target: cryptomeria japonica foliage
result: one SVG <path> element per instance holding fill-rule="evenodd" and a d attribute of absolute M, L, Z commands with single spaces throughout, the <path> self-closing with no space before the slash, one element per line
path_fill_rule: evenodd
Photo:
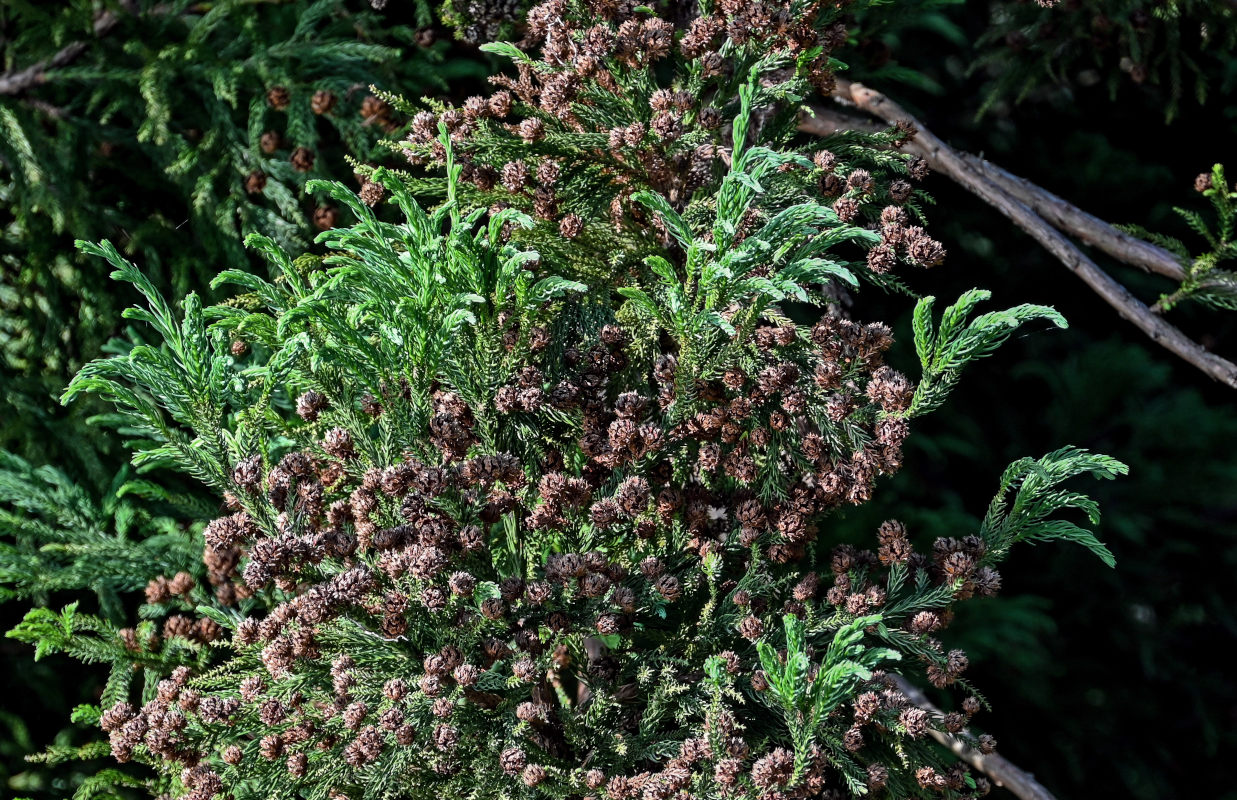
<path fill-rule="evenodd" d="M 62 3 L 5 3 L 0 12 L 0 222 L 0 355 L 4 368 L 0 394 L 18 413 L 0 418 L 0 443 L 26 457 L 51 460 L 104 486 L 114 467 L 99 436 L 84 424 L 66 424 L 53 399 L 74 372 L 116 334 L 120 312 L 133 299 L 110 284 L 99 264 L 73 251 L 74 238 L 110 239 L 131 258 L 140 261 L 155 284 L 178 295 L 204 287 L 220 264 L 238 267 L 248 262 L 242 235 L 260 231 L 290 248 L 306 248 L 314 234 L 334 224 L 338 209 L 303 190 L 307 179 L 350 177 L 348 158 L 381 157 L 376 141 L 399 124 L 393 109 L 370 93 L 370 86 L 414 92 L 443 89 L 447 78 L 482 71 L 479 63 L 443 59 L 444 42 L 428 49 L 412 27 L 393 15 L 380 15 L 364 0 L 157 2 L 150 0 L 76 0 Z M 431 21 L 425 8 L 402 16 L 407 23 Z"/>
<path fill-rule="evenodd" d="M 990 753 L 996 742 L 967 728 L 986 702 L 966 680 L 967 655 L 938 641 L 958 602 L 1000 591 L 999 564 L 1018 542 L 1072 540 L 1113 561 L 1091 532 L 1057 515 L 1073 509 L 1098 522 L 1095 503 L 1060 484 L 1082 474 L 1107 479 L 1125 471 L 1120 462 L 1071 447 L 1009 466 L 981 526 L 916 550 L 904 525 L 889 519 L 863 549 L 831 541 L 830 518 L 874 499 L 882 477 L 897 472 L 912 420 L 942 405 L 967 362 L 990 353 L 1026 322 L 1066 323 L 1052 308 L 1028 305 L 975 315 L 987 292 L 971 290 L 938 316 L 929 297 L 916 306 L 913 343 L 923 370 L 914 381 L 883 362 L 894 341 L 888 326 L 843 315 L 836 300 L 865 281 L 890 286 L 899 261 L 929 267 L 945 253 L 925 232 L 911 184 L 923 164 L 896 151 L 914 131 L 843 135 L 807 151 L 791 146 L 798 93 L 831 80 L 829 50 L 841 24 L 832 8 L 805 3 L 659 14 L 640 6 L 551 2 L 530 11 L 529 40 L 497 49 L 518 63 L 496 94 L 415 116 L 404 153 L 428 175 L 370 169 L 360 197 L 338 183 L 311 183 L 357 218 L 318 237 L 326 255 L 295 255 L 261 234 L 248 237 L 276 277 L 225 269 L 215 281 L 237 293 L 214 307 L 189 294 L 178 312 L 111 243 L 83 244 L 147 298 L 126 314 L 158 338 L 83 368 L 64 397 L 95 394 L 117 407 L 140 468 L 166 467 L 189 474 L 221 498 L 225 510 L 202 530 L 202 564 L 152 579 L 134 628 L 75 611 L 33 611 L 11 636 L 112 666 L 102 702 L 77 714 L 102 726 L 115 759 L 153 767 L 145 786 L 168 797 L 644 798 L 975 797 L 989 787 L 933 744 L 929 731 L 947 731 Z M 957 690 L 959 711 L 937 715 L 911 704 L 891 672 Z"/>

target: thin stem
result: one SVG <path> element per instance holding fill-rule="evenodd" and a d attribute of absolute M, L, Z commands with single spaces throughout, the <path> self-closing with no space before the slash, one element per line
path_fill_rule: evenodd
<path fill-rule="evenodd" d="M 1057 800 L 1054 796 L 1029 773 L 997 754 L 984 754 L 973 748 L 959 737 L 930 728 L 929 733 L 933 738 L 975 769 L 987 775 L 996 785 L 1007 789 L 1021 800 Z M 924 693 L 900 675 L 890 674 L 898 689 L 915 705 L 939 719 L 944 714 L 927 698 Z"/>
<path fill-rule="evenodd" d="M 1126 288 L 1106 273 L 1032 207 L 972 163 L 966 156 L 952 149 L 894 102 L 882 94 L 860 84 L 839 81 L 835 97 L 852 104 L 889 124 L 904 120 L 913 124 L 919 131 L 908 149 L 922 156 L 931 166 L 986 202 L 1028 233 L 1111 306 L 1154 341 L 1211 377 L 1233 388 L 1237 388 L 1237 365 L 1206 350 L 1156 314 Z M 846 122 L 826 111 L 800 121 L 802 130 L 823 135 L 845 128 L 835 127 Z M 850 129 L 869 130 L 880 127 L 869 122 Z M 1061 215 L 1059 219 L 1081 219 L 1076 215 Z M 1040 190 L 1044 196 L 1065 202 Z M 1029 192 L 1025 180 L 1021 192 Z M 1121 250 L 1109 240 L 1115 253 Z"/>

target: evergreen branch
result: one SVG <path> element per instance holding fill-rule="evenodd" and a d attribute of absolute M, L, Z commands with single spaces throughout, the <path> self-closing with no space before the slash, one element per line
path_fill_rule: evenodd
<path fill-rule="evenodd" d="M 795 747 L 796 777 L 803 772 L 822 722 L 853 693 L 856 686 L 872 678 L 872 669 L 883 661 L 901 659 L 899 652 L 888 648 L 871 648 L 861 643 L 867 626 L 881 626 L 881 615 L 861 617 L 838 629 L 829 643 L 815 678 L 809 678 L 812 666 L 807 650 L 805 623 L 789 613 L 783 617 L 786 647 L 784 659 L 768 641 L 757 643 L 758 654 L 769 683 L 769 695 L 784 719 Z"/>
<path fill-rule="evenodd" d="M 916 348 L 920 358 L 923 373 L 907 413 L 909 417 L 919 416 L 938 408 L 959 379 L 962 370 L 970 361 L 989 355 L 1008 339 L 1018 327 L 1031 320 L 1046 319 L 1063 329 L 1068 325 L 1060 314 L 1050 307 L 1025 304 L 1003 311 L 986 313 L 967 323 L 966 319 L 977 303 L 990 297 L 990 292 L 976 289 L 964 294 L 955 304 L 944 310 L 939 328 L 934 329 L 931 319 L 931 309 L 935 298 L 928 296 L 919 301 L 914 311 L 914 328 Z"/>
<path fill-rule="evenodd" d="M 1187 273 L 1175 291 L 1160 298 L 1151 309 L 1156 312 L 1170 310 L 1183 301 L 1192 301 L 1223 310 L 1237 310 L 1237 273 L 1219 267 L 1223 263 L 1237 259 L 1237 242 L 1233 241 L 1234 229 L 1237 225 L 1237 192 L 1230 191 L 1223 165 L 1215 164 L 1210 172 L 1199 175 L 1194 188 L 1209 199 L 1214 210 L 1215 228 L 1198 212 L 1179 208 L 1174 209 L 1198 235 L 1206 241 L 1209 250 L 1191 259 L 1183 244 L 1183 261 L 1187 266 Z M 1137 232 L 1155 238 L 1167 238 L 1143 231 Z"/>
<path fill-rule="evenodd" d="M 1057 540 L 1073 541 L 1087 547 L 1110 567 L 1115 566 L 1115 559 L 1110 551 L 1088 530 L 1065 520 L 1049 518 L 1056 512 L 1069 509 L 1082 510 L 1092 525 L 1099 524 L 1099 505 L 1087 495 L 1057 489 L 1057 484 L 1086 473 L 1098 479 L 1111 479 L 1128 473 L 1128 467 L 1117 459 L 1067 446 L 1038 459 L 1024 458 L 1012 463 L 1003 474 L 998 492 L 991 503 L 981 527 L 981 535 L 988 547 L 988 558 L 994 562 L 1001 560 L 1015 543 Z M 1015 494 L 1011 502 L 1008 496 L 1011 491 Z"/>
<path fill-rule="evenodd" d="M 114 622 L 125 617 L 121 593 L 139 590 L 156 576 L 195 571 L 200 562 L 201 540 L 184 529 L 181 523 L 170 517 L 156 517 L 126 496 L 148 493 L 142 482 L 127 481 L 128 468 L 122 470 L 98 500 L 59 469 L 48 466 L 36 469 L 15 455 L 0 450 L 0 535 L 0 599 L 31 598 L 43 604 L 51 593 L 61 591 L 92 591 L 97 597 L 102 614 Z M 202 513 L 194 499 L 175 496 L 164 490 L 152 499 L 190 517 Z"/>

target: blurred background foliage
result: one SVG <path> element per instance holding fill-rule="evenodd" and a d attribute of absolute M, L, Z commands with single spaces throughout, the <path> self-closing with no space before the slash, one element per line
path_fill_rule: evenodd
<path fill-rule="evenodd" d="M 933 232 L 951 251 L 945 266 L 908 277 L 915 292 L 950 297 L 975 286 L 991 288 L 997 302 L 1054 304 L 1072 323 L 1068 331 L 1033 331 L 971 371 L 945 408 L 919 424 L 907 445 L 906 466 L 871 503 L 837 522 L 837 539 L 865 541 L 883 518 L 902 518 L 921 541 L 973 532 L 1006 463 L 1069 442 L 1129 463 L 1130 477 L 1093 487 L 1105 515 L 1101 533 L 1119 561 L 1112 571 L 1078 548 L 1026 549 L 1006 566 L 1002 597 L 969 603 L 947 633 L 946 644 L 969 650 L 974 676 L 997 710 L 979 721 L 1000 739 L 1002 753 L 1035 775 L 1061 798 L 1237 798 L 1227 766 L 1237 751 L 1237 686 L 1226 654 L 1237 641 L 1237 425 L 1232 394 L 1153 345 L 997 212 L 940 177 L 931 179 Z M 62 466 L 101 507 L 111 502 L 123 458 L 78 411 L 68 417 L 51 402 L 73 370 L 119 331 L 118 311 L 130 302 L 98 266 L 74 254 L 71 238 L 112 238 L 172 292 L 199 289 L 218 268 L 245 262 L 238 232 L 252 227 L 309 239 L 318 202 L 299 193 L 305 177 L 352 178 L 343 154 L 380 160 L 372 145 L 382 130 L 359 115 L 370 82 L 404 93 L 467 96 L 490 65 L 429 20 L 427 6 L 391 0 L 380 14 L 364 2 L 177 3 L 177 18 L 122 22 L 73 63 L 61 80 L 0 101 L 0 350 L 0 443 L 31 461 Z M 875 28 L 860 11 L 846 59 L 850 74 L 895 97 L 947 142 L 987 157 L 1105 219 L 1192 239 L 1172 207 L 1205 208 L 1192 179 L 1229 155 L 1237 109 L 1223 98 L 1237 79 L 1234 4 L 1193 0 L 1067 2 L 1051 11 L 1030 2 L 983 0 L 897 0 L 901 17 Z M 88 741 L 90 734 L 64 724 L 73 706 L 97 693 L 99 676 L 65 658 L 31 662 L 26 647 L 1 639 L 0 681 L 9 687 L 0 720 L 0 795 L 66 797 L 105 761 L 48 765 L 23 762 L 51 742 L 66 747 Z M 0 11 L 4 72 L 27 65 L 84 36 L 97 3 L 8 3 Z M 915 375 L 907 298 L 869 292 L 861 302 L 863 319 L 885 319 L 896 327 L 895 365 Z M 1221 314 L 1183 306 L 1170 315 L 1191 336 L 1222 353 L 1234 353 L 1234 323 Z M 159 80 L 171 111 L 154 137 L 141 74 L 157 62 L 170 71 Z M 1172 286 L 1098 257 L 1100 264 L 1149 301 Z M 225 9 L 215 45 L 190 48 L 192 28 L 216 9 Z M 235 76 L 235 105 L 218 100 L 209 65 Z M 315 116 L 307 104 L 323 86 L 338 94 L 338 112 Z M 313 146 L 318 156 L 307 174 L 289 167 L 290 150 Z M 265 97 L 272 84 L 290 88 L 290 110 L 277 113 Z M 313 61 L 291 42 L 298 29 L 326 49 Z M 262 195 L 249 195 L 243 183 L 255 168 L 269 176 Z M 29 143 L 40 178 L 14 146 L 14 125 Z M 258 139 L 273 128 L 283 148 L 264 155 Z M 188 538 L 196 515 L 182 509 L 172 516 Z M 212 147 L 186 163 L 179 155 L 209 140 Z M 20 618 L 20 607 L 0 608 L 7 629 Z M 148 497 L 151 521 L 173 512 Z M 484 5 L 454 3 L 455 14 Z"/>

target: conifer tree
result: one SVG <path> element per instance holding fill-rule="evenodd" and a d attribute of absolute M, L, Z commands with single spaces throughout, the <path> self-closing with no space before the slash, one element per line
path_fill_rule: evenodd
<path fill-rule="evenodd" d="M 964 678 L 967 656 L 936 641 L 958 601 L 999 591 L 998 565 L 1017 542 L 1072 540 L 1113 561 L 1093 534 L 1056 514 L 1075 508 L 1097 522 L 1095 503 L 1058 485 L 1081 474 L 1113 478 L 1122 464 L 1072 447 L 1010 466 L 980 530 L 916 551 L 903 524 L 886 521 L 868 550 L 830 543 L 828 519 L 840 509 L 869 502 L 881 476 L 897 471 L 911 420 L 941 406 L 968 362 L 991 352 L 1026 322 L 1066 323 L 1053 309 L 1029 305 L 973 316 L 987 292 L 971 291 L 936 318 L 929 297 L 916 307 L 914 344 L 923 370 L 916 385 L 883 363 L 890 329 L 828 313 L 797 325 L 845 284 L 892 285 L 898 261 L 929 267 L 945 253 L 911 218 L 920 208 L 904 176 L 923 172 L 919 161 L 890 150 L 913 131 L 841 135 L 824 150 L 793 148 L 793 101 L 809 85 L 832 81 L 828 52 L 838 21 L 827 6 L 791 4 L 769 19 L 726 8 L 682 24 L 649 10 L 551 1 L 530 11 L 532 39 L 493 49 L 516 59 L 520 73 L 493 96 L 414 118 L 405 154 L 443 176 L 417 177 L 369 167 L 361 197 L 337 183 L 309 183 L 358 220 L 320 235 L 326 256 L 302 256 L 262 233 L 248 236 L 276 277 L 228 268 L 215 280 L 242 293 L 217 306 L 188 294 L 180 311 L 110 243 L 82 244 L 147 300 L 125 314 L 156 337 L 81 370 L 64 397 L 94 393 L 116 407 L 140 468 L 173 467 L 220 495 L 228 510 L 204 529 L 203 569 L 156 577 L 147 587 L 142 626 L 123 632 L 73 608 L 33 611 L 11 637 L 112 664 L 104 702 L 78 716 L 99 721 L 116 759 L 151 765 L 150 791 L 174 796 L 445 797 L 466 796 L 771 797 L 825 794 L 972 797 L 987 787 L 928 743 L 935 728 L 990 752 L 995 742 L 963 731 L 984 703 Z M 959 712 L 935 717 L 900 693 L 887 668 L 969 693 Z"/>
<path fill-rule="evenodd" d="M 898 659 L 939 685 L 964 685 L 965 654 L 939 651 L 932 637 L 957 599 L 998 591 L 996 565 L 1017 541 L 1074 539 L 1109 557 L 1090 532 L 1052 516 L 1062 508 L 1096 509 L 1084 496 L 1054 489 L 1074 474 L 1115 475 L 1122 465 L 1072 448 L 1010 466 L 981 530 L 965 540 L 939 540 L 930 555 L 916 555 L 900 523 L 882 525 L 878 552 L 828 547 L 823 524 L 832 508 L 868 501 L 876 476 L 896 469 L 905 420 L 927 411 L 964 362 L 995 347 L 1020 321 L 1053 313 L 1029 307 L 967 320 L 981 292 L 948 309 L 934 331 L 925 301 L 916 337 L 926 372 L 919 391 L 879 362 L 888 332 L 827 317 L 802 334 L 791 324 L 746 327 L 681 294 L 684 285 L 765 318 L 761 283 L 728 280 L 726 266 L 689 258 L 644 303 L 656 324 L 626 327 L 576 281 L 526 269 L 536 255 L 504 241 L 503 229 L 532 223 L 515 211 L 461 213 L 453 201 L 427 216 L 396 178 L 377 172 L 406 221 L 381 223 L 342 186 L 324 187 L 362 220 L 325 236 L 333 252 L 319 267 L 289 259 L 269 239 L 252 239 L 283 271 L 280 285 L 235 271 L 220 276 L 248 290 L 245 302 L 205 309 L 190 295 L 182 322 L 111 245 L 89 246 L 148 294 L 150 307 L 133 313 L 163 335 L 165 348 L 94 362 L 69 390 L 103 392 L 149 440 L 138 460 L 168 459 L 225 495 L 233 511 L 208 525 L 206 560 L 215 595 L 148 588 L 164 641 L 143 640 L 113 667 L 115 693 L 98 713 L 119 760 L 142 759 L 161 768 L 155 786 L 192 797 L 263 795 L 278 788 L 326 796 L 576 793 L 602 787 L 613 796 L 690 790 L 706 796 L 790 790 L 864 792 L 887 785 L 898 796 L 963 791 L 969 781 L 920 741 L 930 726 L 960 732 L 965 717 L 934 719 L 885 686 L 877 667 Z M 38 611 L 12 634 L 51 650 L 90 636 L 96 624 L 69 611 L 57 619 Z M 123 698 L 136 661 L 157 677 L 180 660 L 141 709 Z M 739 253 L 777 251 L 777 220 L 745 239 Z M 792 290 L 800 256 L 792 255 L 767 281 Z M 751 197 L 718 222 L 718 231 L 746 215 Z M 848 384 L 863 390 L 847 402 L 830 387 Z M 833 575 L 831 588 L 811 567 L 822 558 Z M 251 344 L 243 359 L 230 354 L 238 334 Z M 732 176 L 750 166 L 742 151 L 732 162 Z M 684 224 L 664 206 L 671 231 Z"/>
<path fill-rule="evenodd" d="M 908 292 L 900 273 L 942 263 L 946 250 L 928 231 L 923 138 L 913 123 L 844 126 L 822 141 L 801 136 L 803 101 L 814 93 L 852 95 L 841 73 L 853 17 L 828 4 L 630 4 L 553 0 L 531 7 L 447 3 L 441 13 L 471 41 L 511 38 L 482 48 L 512 64 L 490 92 L 456 102 L 404 99 L 412 80 L 360 97 L 361 117 L 334 128 L 354 157 L 356 192 L 337 181 L 310 180 L 316 156 L 300 144 L 260 189 L 278 210 L 212 192 L 209 171 L 192 184 L 220 231 L 218 258 L 171 247 L 165 251 L 214 282 L 175 305 L 154 242 L 118 248 L 89 228 L 80 249 L 141 295 L 126 342 L 79 372 L 63 399 L 102 398 L 139 471 L 163 470 L 164 487 L 123 474 L 92 497 L 65 475 L 7 455 L 0 466 L 6 545 L 0 552 L 0 580 L 7 595 L 40 604 L 9 636 L 34 645 L 37 657 L 60 652 L 110 667 L 105 695 L 73 716 L 101 728 L 122 770 L 104 770 L 80 787 L 82 797 L 134 787 L 164 797 L 752 797 L 978 797 L 990 784 L 932 743 L 938 735 L 989 755 L 996 741 L 980 733 L 986 701 L 966 677 L 967 654 L 939 641 L 959 602 L 1000 590 L 999 566 L 1019 542 L 1074 541 L 1112 567 L 1114 556 L 1092 533 L 1099 507 L 1065 481 L 1123 475 L 1121 462 L 1072 447 L 1010 464 L 980 525 L 917 549 L 905 524 L 888 519 L 865 549 L 838 544 L 830 526 L 845 509 L 874 501 L 882 478 L 897 472 L 913 420 L 943 406 L 968 363 L 991 353 L 1023 325 L 1066 327 L 1056 310 L 1035 304 L 976 314 L 989 292 L 972 289 L 938 314 L 932 296 L 915 304 L 912 342 L 921 372 L 913 382 L 884 362 L 894 343 L 888 325 L 859 322 L 870 288 Z M 1174 256 L 1183 279 L 1156 311 L 1190 300 L 1230 309 L 1231 194 L 1219 167 L 1197 184 L 1216 209 L 1218 227 L 1183 213 L 1211 250 L 1195 259 L 1177 241 L 1129 228 Z M 254 95 L 298 131 L 292 77 Z M 100 611 L 46 607 L 49 592 L 92 590 Z M 321 234 L 311 247 L 292 212 L 301 181 Z M 954 712 L 927 708 L 906 681 L 955 691 Z M 309 111 L 330 120 L 349 95 L 315 89 Z M 297 36 L 333 14 L 338 3 L 318 2 L 296 18 Z M 322 74 L 345 74 L 358 51 L 343 43 Z M 223 503 L 223 514 L 178 489 L 183 478 Z M 365 134 L 375 125 L 399 136 L 379 152 Z M 135 623 L 119 597 L 145 587 Z M 234 249 L 240 230 L 266 270 Z M 857 10 L 861 25 L 882 25 L 877 6 Z M 250 117 L 248 158 L 264 146 Z"/>

